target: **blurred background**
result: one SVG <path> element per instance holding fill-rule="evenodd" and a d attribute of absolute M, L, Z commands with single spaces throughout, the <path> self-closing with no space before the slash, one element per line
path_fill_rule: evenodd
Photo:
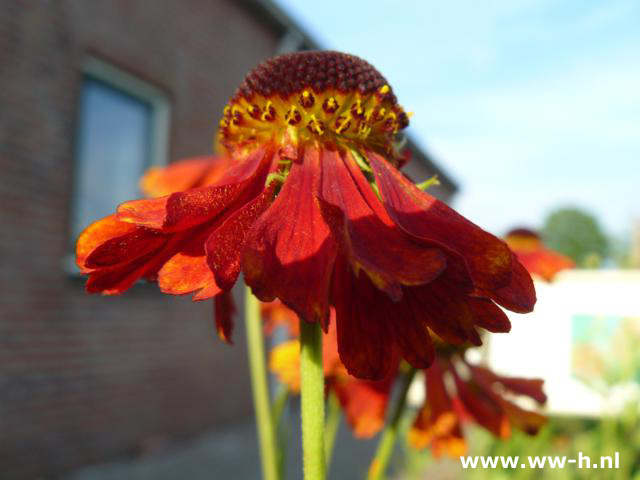
<path fill-rule="evenodd" d="M 139 284 L 122 297 L 87 296 L 73 260 L 74 240 L 85 225 L 112 212 L 117 203 L 140 196 L 137 180 L 148 167 L 211 152 L 215 130 L 224 105 L 246 73 L 259 62 L 276 54 L 305 49 L 336 49 L 361 56 L 385 74 L 406 111 L 414 111 L 407 137 L 413 160 L 407 170 L 418 181 L 437 173 L 441 184 L 432 191 L 481 226 L 502 237 L 510 228 L 526 226 L 540 232 L 548 247 L 572 257 L 577 268 L 561 273 L 553 283 L 538 283 L 539 303 L 533 315 L 512 317 L 514 329 L 510 335 L 490 339 L 482 357 L 499 373 L 546 378 L 552 422 L 534 441 L 516 436 L 501 444 L 472 431 L 472 449 L 476 454 L 551 455 L 608 455 L 619 450 L 624 468 L 609 478 L 633 478 L 640 469 L 640 431 L 637 412 L 640 375 L 640 193 L 640 3 L 634 0 L 485 2 L 230 0 L 51 0 L 17 2 L 0 0 L 0 479 L 143 479 L 258 478 L 259 469 L 242 326 L 238 321 L 233 348 L 217 341 L 210 306 L 160 294 L 154 286 Z M 462 471 L 458 461 L 435 461 L 428 453 L 399 448 L 397 463 L 410 465 L 399 478 L 488 478 L 483 471 Z M 332 478 L 361 478 L 375 443 L 356 441 L 342 428 Z M 491 478 L 595 478 L 567 468 L 553 472 L 492 472 Z"/>

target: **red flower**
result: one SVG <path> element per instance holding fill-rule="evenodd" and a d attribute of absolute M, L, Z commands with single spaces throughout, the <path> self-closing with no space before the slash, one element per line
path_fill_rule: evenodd
<path fill-rule="evenodd" d="M 242 269 L 246 282 L 263 302 L 279 298 L 302 318 L 328 328 L 330 306 L 335 306 L 339 356 L 349 372 L 363 379 L 383 379 L 391 372 L 397 353 L 417 368 L 429 367 L 435 357 L 429 331 L 448 342 L 481 344 L 476 326 L 493 331 L 509 331 L 509 321 L 494 302 L 517 312 L 531 312 L 536 297 L 530 277 L 503 241 L 487 233 L 433 197 L 421 191 L 398 170 L 402 157 L 394 148 L 395 134 L 408 125 L 408 119 L 382 75 L 360 58 L 335 52 L 301 52 L 274 58 L 252 70 L 226 108 L 220 130 L 220 143 L 227 149 L 231 166 L 212 184 L 158 198 L 124 203 L 116 214 L 89 227 L 79 239 L 78 254 L 80 267 L 89 275 L 88 290 L 115 294 L 125 290 L 138 278 L 157 279 L 162 291 L 175 294 L 193 293 L 196 300 L 218 296 L 230 290 Z M 231 328 L 228 318 L 221 329 L 227 337 Z"/>
<path fill-rule="evenodd" d="M 483 367 L 470 365 L 460 356 L 450 353 L 439 354 L 433 365 L 425 371 L 426 400 L 414 422 L 409 434 L 409 443 L 416 448 L 430 447 L 436 456 L 445 455 L 456 457 L 466 454 L 466 443 L 461 426 L 464 421 L 471 421 L 481 426 L 500 438 L 509 437 L 512 426 L 532 435 L 537 433 L 540 427 L 546 423 L 546 417 L 534 412 L 525 410 L 508 399 L 509 395 L 527 396 L 541 404 L 546 403 L 546 396 L 542 391 L 543 380 L 506 377 L 500 376 Z"/>
<path fill-rule="evenodd" d="M 324 334 L 323 345 L 323 360 L 326 388 L 335 394 L 345 414 L 346 419 L 356 437 L 365 438 L 373 436 L 383 427 L 391 390 L 395 377 L 394 372 L 381 381 L 371 381 L 361 380 L 348 374 L 338 355 L 335 315 L 333 310 L 328 332 Z M 296 393 L 300 392 L 300 351 L 298 322 L 295 313 L 283 306 L 279 301 L 268 304 L 262 304 L 261 308 L 266 330 L 273 333 L 274 327 L 284 325 L 294 339 L 280 343 L 270 352 L 269 368 L 290 391 Z"/>
<path fill-rule="evenodd" d="M 531 274 L 536 275 L 549 282 L 551 282 L 557 273 L 562 270 L 572 268 L 575 266 L 574 262 L 568 257 L 546 248 L 538 234 L 528 229 L 523 228 L 519 228 L 510 231 L 505 238 L 508 245 L 517 256 L 519 260 L 523 265 Z"/>

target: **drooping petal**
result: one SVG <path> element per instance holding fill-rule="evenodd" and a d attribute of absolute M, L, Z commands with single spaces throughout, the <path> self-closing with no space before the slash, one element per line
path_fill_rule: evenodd
<path fill-rule="evenodd" d="M 506 286 L 493 290 L 479 290 L 483 296 L 490 297 L 497 303 L 505 308 L 518 313 L 528 313 L 533 310 L 536 300 L 536 294 L 534 285 L 530 275 L 514 255 L 513 258 L 513 270 L 511 280 Z"/>
<path fill-rule="evenodd" d="M 162 247 L 167 241 L 166 236 L 160 232 L 142 227 L 137 227 L 125 234 L 106 240 L 98 246 L 89 254 L 84 263 L 85 268 L 94 269 L 114 266 L 119 264 L 126 263 L 145 255 Z"/>
<path fill-rule="evenodd" d="M 474 314 L 468 303 L 468 296 L 457 288 L 456 278 L 450 276 L 446 270 L 443 275 L 429 284 L 408 289 L 406 293 L 407 299 L 411 304 L 414 312 L 424 322 L 441 338 L 450 343 L 463 343 L 467 341 L 475 345 L 481 345 L 482 341 L 474 326 Z"/>
<path fill-rule="evenodd" d="M 466 448 L 466 443 L 461 431 L 458 417 L 453 407 L 452 401 L 446 390 L 444 380 L 444 371 L 440 361 L 436 360 L 431 368 L 425 371 L 426 401 L 420 410 L 409 432 L 409 442 L 415 448 L 423 448 L 430 446 L 435 456 L 444 454 L 454 457 L 465 454 Z"/>
<path fill-rule="evenodd" d="M 290 172 L 274 203 L 259 218 L 248 233 L 242 257 L 243 270 L 246 282 L 261 300 L 270 301 L 277 297 L 307 321 L 320 321 L 325 328 L 329 315 L 328 297 L 331 274 L 337 250 L 335 242 L 322 216 L 317 197 L 321 172 L 321 165 L 318 151 L 308 149 L 303 162 L 293 164 Z"/>
<path fill-rule="evenodd" d="M 494 333 L 504 333 L 509 332 L 511 328 L 511 324 L 507 316 L 502 309 L 501 309 L 489 299 L 479 298 L 469 298 L 468 303 L 473 313 L 474 318 L 474 322 L 476 325 Z"/>
<path fill-rule="evenodd" d="M 360 438 L 369 438 L 376 434 L 384 426 L 386 411 L 390 396 L 390 391 L 393 384 L 393 375 L 388 379 L 378 382 L 370 382 L 357 379 L 353 377 L 337 378 L 328 385 L 335 391 L 345 415 L 347 421 L 353 430 L 354 436 Z"/>
<path fill-rule="evenodd" d="M 332 298 L 335 305 L 339 355 L 349 373 L 361 379 L 380 380 L 387 376 L 393 365 L 393 345 L 390 339 L 394 338 L 389 325 L 395 311 L 388 309 L 392 301 L 374 286 L 365 274 L 361 274 L 357 278 L 342 259 L 336 266 L 332 286 Z"/>
<path fill-rule="evenodd" d="M 158 283 L 162 292 L 177 295 L 181 295 L 206 290 L 210 293 L 209 298 L 221 292 L 220 287 L 216 284 L 215 279 L 207 263 L 204 248 L 204 242 L 214 227 L 206 227 L 198 229 L 192 229 L 177 236 L 175 240 L 176 244 L 175 249 L 170 258 L 166 260 L 158 273 Z"/>
<path fill-rule="evenodd" d="M 233 316 L 236 311 L 231 293 L 227 291 L 216 295 L 214 301 L 214 311 L 216 330 L 220 339 L 227 343 L 232 344 L 233 320 Z"/>
<path fill-rule="evenodd" d="M 150 199 L 138 200 L 124 203 L 119 206 L 117 215 L 119 220 L 168 232 L 173 232 L 189 228 L 213 219 L 236 203 L 249 201 L 261 192 L 270 166 L 270 151 L 259 147 L 243 162 L 239 163 L 225 179 L 230 182 L 217 185 L 201 187 L 181 192 L 174 193 L 168 196 Z"/>
<path fill-rule="evenodd" d="M 370 187 L 350 156 L 343 157 L 338 151 L 324 150 L 323 155 L 323 172 L 320 198 L 332 207 L 323 206 L 323 212 L 336 237 L 341 239 L 341 244 L 351 262 L 366 272 L 377 287 L 385 291 L 395 300 L 399 300 L 402 295 L 401 285 L 420 285 L 431 281 L 443 271 L 446 261 L 441 251 L 427 244 L 421 244 L 395 226 L 386 215 L 382 218 L 375 213 L 363 195 L 363 191 L 368 193 L 370 197 L 374 195 Z"/>
<path fill-rule="evenodd" d="M 543 390 L 544 381 L 540 379 L 533 379 L 514 377 L 507 377 L 499 375 L 484 367 L 469 365 L 473 379 L 488 388 L 495 384 L 500 384 L 506 389 L 514 393 L 527 396 L 542 404 L 546 402 L 547 397 Z"/>
<path fill-rule="evenodd" d="M 390 329 L 394 336 L 395 341 L 400 350 L 401 356 L 415 368 L 428 368 L 432 363 L 435 357 L 435 352 L 429 331 L 428 325 L 423 315 L 417 315 L 406 303 L 402 305 L 390 305 L 389 310 L 394 311 L 394 315 L 389 318 L 390 322 Z"/>
<path fill-rule="evenodd" d="M 507 416 L 511 424 L 529 435 L 533 435 L 537 434 L 541 427 L 545 425 L 548 421 L 547 417 L 536 412 L 526 410 L 505 399 L 501 399 L 501 405 Z"/>
<path fill-rule="evenodd" d="M 132 233 L 136 231 L 138 227 L 131 224 L 119 221 L 115 215 L 110 215 L 88 226 L 79 236 L 76 243 L 76 263 L 81 270 L 86 273 L 89 269 L 85 264 L 88 257 L 94 250 L 106 242 Z"/>
<path fill-rule="evenodd" d="M 144 277 L 147 273 L 155 268 L 155 259 L 158 255 L 158 251 L 152 251 L 128 263 L 121 264 L 111 267 L 94 270 L 89 270 L 89 278 L 86 284 L 86 291 L 89 293 L 101 293 L 105 295 L 114 295 L 122 293 L 127 290 L 138 280 Z"/>
<path fill-rule="evenodd" d="M 207 257 L 207 262 L 216 279 L 217 284 L 224 290 L 228 290 L 235 284 L 241 268 L 241 253 L 247 233 L 256 220 L 272 204 L 276 184 L 272 184 L 269 188 L 253 200 L 241 208 L 227 219 L 217 228 L 213 232 L 206 241 L 205 246 Z"/>
<path fill-rule="evenodd" d="M 197 256 L 186 254 L 182 252 L 178 252 L 166 262 L 160 270 L 158 276 L 158 284 L 162 292 L 177 295 L 181 295 L 200 291 L 211 286 L 213 290 L 211 296 L 216 295 L 222 291 L 216 284 L 212 273 L 209 268 L 204 254 Z"/>
<path fill-rule="evenodd" d="M 475 285 L 479 288 L 490 290 L 505 286 L 511 279 L 511 253 L 504 242 L 483 230 L 434 197 L 418 189 L 414 184 L 376 153 L 369 151 L 367 157 L 371 163 L 385 207 L 396 224 L 412 235 L 435 243 L 464 257 Z"/>
<path fill-rule="evenodd" d="M 495 435 L 501 438 L 507 438 L 511 431 L 508 419 L 500 404 L 497 395 L 486 389 L 480 388 L 478 384 L 471 384 L 461 379 L 454 369 L 453 370 L 455 383 L 458 396 L 465 410 L 471 415 L 475 422 L 484 427 Z"/>

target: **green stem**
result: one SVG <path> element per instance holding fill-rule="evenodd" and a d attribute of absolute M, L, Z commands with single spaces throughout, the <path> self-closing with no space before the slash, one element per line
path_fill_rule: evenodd
<path fill-rule="evenodd" d="M 272 412 L 270 408 L 270 404 L 267 381 L 267 374 L 259 302 L 247 288 L 245 295 L 245 314 L 248 351 L 254 406 L 258 435 L 263 476 L 263 480 L 278 480 L 278 476 L 275 435 Z"/>
<path fill-rule="evenodd" d="M 331 393 L 329 396 L 327 421 L 325 435 L 325 452 L 327 469 L 328 471 L 331 464 L 333 450 L 336 436 L 340 426 L 341 408 L 339 401 L 335 393 Z"/>
<path fill-rule="evenodd" d="M 322 333 L 319 323 L 310 323 L 300 319 L 300 360 L 301 412 L 304 480 L 324 480 L 326 473 L 324 446 L 324 377 L 323 366 Z"/>
<path fill-rule="evenodd" d="M 287 455 L 287 445 L 288 441 L 286 428 L 282 423 L 282 418 L 289 396 L 289 391 L 287 387 L 281 384 L 278 392 L 275 397 L 273 408 L 273 421 L 276 432 L 277 444 L 277 448 L 276 448 L 279 478 L 285 478 L 285 474 Z"/>
<path fill-rule="evenodd" d="M 289 390 L 285 385 L 281 385 L 275 397 L 273 408 L 273 416 L 275 428 L 279 425 L 286 403 L 289 397 Z"/>
<path fill-rule="evenodd" d="M 398 433 L 400 421 L 405 410 L 408 391 L 411 384 L 416 373 L 416 369 L 412 368 L 405 374 L 399 395 L 393 409 L 388 423 L 383 432 L 375 455 L 369 469 L 368 480 L 379 480 L 383 479 L 386 470 L 394 448 Z"/>

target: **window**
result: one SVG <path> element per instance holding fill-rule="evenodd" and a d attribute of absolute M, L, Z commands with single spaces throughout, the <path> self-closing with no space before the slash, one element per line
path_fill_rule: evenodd
<path fill-rule="evenodd" d="M 84 228 L 94 221 L 112 213 L 119 203 L 140 197 L 138 182 L 142 174 L 150 165 L 166 163 L 169 110 L 167 99 L 161 91 L 101 61 L 92 60 L 86 65 L 79 102 L 76 137 L 75 181 L 71 221 L 71 233 L 73 242 Z"/>

